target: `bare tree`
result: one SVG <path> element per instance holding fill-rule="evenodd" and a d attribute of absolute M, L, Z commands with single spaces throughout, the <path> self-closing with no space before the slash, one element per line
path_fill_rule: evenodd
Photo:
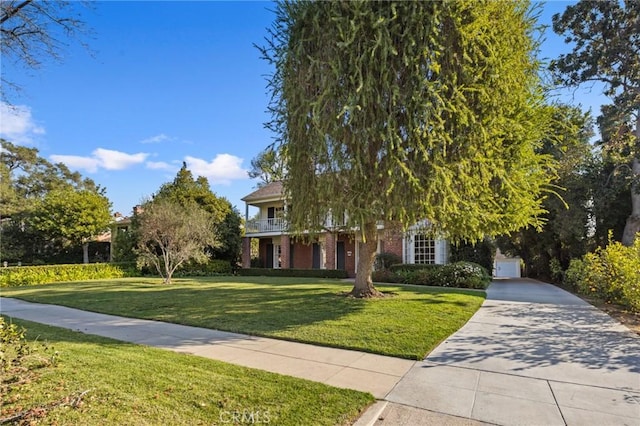
<path fill-rule="evenodd" d="M 63 50 L 68 44 L 68 40 L 75 39 L 79 40 L 87 31 L 80 12 L 90 4 L 86 2 L 16 0 L 1 0 L 0 5 L 0 53 L 4 61 L 11 61 L 29 70 L 35 70 L 41 67 L 44 60 L 48 59 L 61 60 Z M 16 84 L 8 80 L 4 71 L 1 78 L 2 85 L 1 94 L 2 100 L 6 99 L 8 87 L 14 90 L 20 89 Z"/>
<path fill-rule="evenodd" d="M 165 284 L 170 284 L 173 273 L 181 265 L 189 260 L 204 261 L 208 258 L 204 248 L 220 245 L 216 237 L 215 227 L 211 219 L 211 215 L 197 205 L 185 206 L 166 200 L 158 200 L 147 204 L 139 219 L 138 236 L 139 236 L 137 252 L 140 262 L 149 266 L 153 265 L 163 279 Z"/>

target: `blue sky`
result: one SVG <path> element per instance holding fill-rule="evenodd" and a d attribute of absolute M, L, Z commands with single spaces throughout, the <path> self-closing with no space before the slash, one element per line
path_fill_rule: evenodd
<path fill-rule="evenodd" d="M 274 138 L 262 125 L 269 117 L 265 111 L 269 100 L 265 76 L 272 71 L 253 44 L 262 44 L 273 19 L 272 5 L 265 2 L 230 2 L 111 1 L 94 3 L 94 9 L 82 13 L 93 34 L 87 41 L 90 51 L 73 42 L 65 50 L 62 63 L 48 62 L 36 72 L 29 73 L 3 60 L 2 71 L 6 78 L 22 86 L 24 90 L 11 98 L 15 107 L 10 111 L 2 104 L 0 136 L 15 143 L 38 148 L 42 156 L 54 162 L 62 162 L 105 187 L 114 210 L 128 215 L 134 205 L 155 192 L 162 183 L 172 180 L 184 160 L 193 174 L 207 177 L 214 193 L 227 198 L 244 214 L 244 205 L 239 199 L 253 190 L 256 182 L 246 177 L 250 162 Z M 603 98 L 593 89 L 562 93 L 563 100 L 591 108 L 596 115 Z M 551 58 L 570 49 L 548 29 L 541 56 Z M 546 2 L 540 18 L 541 24 L 550 24 L 553 13 L 562 12 L 570 2 Z"/>

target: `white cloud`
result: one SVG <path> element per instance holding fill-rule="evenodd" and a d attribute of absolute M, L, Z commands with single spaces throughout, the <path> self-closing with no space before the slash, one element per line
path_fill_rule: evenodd
<path fill-rule="evenodd" d="M 155 162 L 153 161 L 148 161 L 145 166 L 149 169 L 156 170 L 173 171 L 177 171 L 178 169 L 176 166 L 162 161 Z"/>
<path fill-rule="evenodd" d="M 85 157 L 70 155 L 51 155 L 50 158 L 54 163 L 63 163 L 72 169 L 82 169 L 92 173 L 97 171 L 100 164 L 98 160 L 94 158 L 89 157 Z"/>
<path fill-rule="evenodd" d="M 144 153 L 129 154 L 117 151 L 98 148 L 91 154 L 100 162 L 100 166 L 108 170 L 121 170 L 136 164 L 143 163 L 150 154 Z"/>
<path fill-rule="evenodd" d="M 247 171 L 241 167 L 243 159 L 229 154 L 218 154 L 211 162 L 193 157 L 187 156 L 185 160 L 189 169 L 197 176 L 203 176 L 209 179 L 212 184 L 230 184 L 232 180 L 248 178 Z"/>
<path fill-rule="evenodd" d="M 159 143 L 173 139 L 163 133 L 156 135 L 145 139 L 139 142 L 142 144 L 148 144 Z"/>
<path fill-rule="evenodd" d="M 99 148 L 92 152 L 91 156 L 86 157 L 70 155 L 51 155 L 50 159 L 55 162 L 61 162 L 73 169 L 82 169 L 91 172 L 96 172 L 99 168 L 103 168 L 107 170 L 122 170 L 131 166 L 142 163 L 145 161 L 149 154 L 145 153 L 128 154 L 118 151 Z"/>
<path fill-rule="evenodd" d="M 13 143 L 24 145 L 28 145 L 33 144 L 33 138 L 46 133 L 44 128 L 36 123 L 32 117 L 31 110 L 28 106 L 22 105 L 11 106 L 1 101 L 0 106 L 0 136 Z"/>

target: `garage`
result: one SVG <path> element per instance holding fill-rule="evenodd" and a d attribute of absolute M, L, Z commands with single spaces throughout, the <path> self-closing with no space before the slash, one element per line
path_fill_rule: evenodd
<path fill-rule="evenodd" d="M 501 259 L 496 259 L 494 262 L 494 267 L 493 276 L 496 278 L 521 278 L 521 258 L 503 258 Z"/>

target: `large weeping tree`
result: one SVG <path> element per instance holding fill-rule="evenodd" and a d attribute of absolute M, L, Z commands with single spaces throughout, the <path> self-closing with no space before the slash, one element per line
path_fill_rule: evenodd
<path fill-rule="evenodd" d="M 273 118 L 268 127 L 276 132 L 284 149 L 287 175 L 283 184 L 290 203 L 289 221 L 295 233 L 320 232 L 328 214 L 345 218 L 348 229 L 359 229 L 359 257 L 353 295 L 361 298 L 378 295 L 370 278 L 377 245 L 378 221 L 398 223 L 405 227 L 428 218 L 432 231 L 453 239 L 477 240 L 485 236 L 511 232 L 528 225 L 539 225 L 542 195 L 554 175 L 550 159 L 534 152 L 546 129 L 547 111 L 542 105 L 535 55 L 534 22 L 527 3 L 520 1 L 474 1 L 426 2 L 279 2 L 270 40 L 261 53 L 276 67 L 270 81 L 273 97 L 270 106 Z"/>
<path fill-rule="evenodd" d="M 602 142 L 608 153 L 619 159 L 618 163 L 630 172 L 631 213 L 627 220 L 622 239 L 623 244 L 631 247 L 640 228 L 640 0 L 608 1 L 587 1 L 583 0 L 567 8 L 563 14 L 558 14 L 553 17 L 553 28 L 556 33 L 565 36 L 565 42 L 573 44 L 573 50 L 569 53 L 561 56 L 550 65 L 561 83 L 574 86 L 586 83 L 600 82 L 604 84 L 604 92 L 612 101 L 612 105 L 604 106 L 599 122 L 605 129 Z"/>

